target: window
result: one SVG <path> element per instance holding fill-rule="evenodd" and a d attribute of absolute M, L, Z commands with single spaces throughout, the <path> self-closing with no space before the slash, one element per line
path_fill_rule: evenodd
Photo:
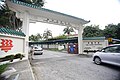
<path fill-rule="evenodd" d="M 112 53 L 119 53 L 120 52 L 120 48 L 117 46 L 111 46 L 106 48 L 105 47 L 104 52 L 109 53 L 109 52 Z"/>
<path fill-rule="evenodd" d="M 89 42 L 88 43 L 89 45 Z"/>
<path fill-rule="evenodd" d="M 93 44 L 93 42 L 90 43 Z"/>
<path fill-rule="evenodd" d="M 99 42 L 98 43 L 99 45 Z"/>

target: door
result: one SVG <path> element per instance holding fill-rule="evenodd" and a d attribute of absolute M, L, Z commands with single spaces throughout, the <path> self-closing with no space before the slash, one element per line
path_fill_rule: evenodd
<path fill-rule="evenodd" d="M 104 61 L 108 63 L 116 64 L 120 64 L 120 50 L 119 46 L 110 46 L 108 47 L 103 49 L 101 56 L 101 57 L 103 60 Z"/>

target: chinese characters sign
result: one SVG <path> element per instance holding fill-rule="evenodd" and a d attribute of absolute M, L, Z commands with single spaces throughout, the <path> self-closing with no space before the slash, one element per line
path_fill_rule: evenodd
<path fill-rule="evenodd" d="M 7 51 L 8 53 L 9 49 L 10 51 L 13 46 L 12 42 L 14 42 L 12 40 L 8 39 L 1 39 L 0 46 L 1 50 L 5 51 L 6 53 Z"/>

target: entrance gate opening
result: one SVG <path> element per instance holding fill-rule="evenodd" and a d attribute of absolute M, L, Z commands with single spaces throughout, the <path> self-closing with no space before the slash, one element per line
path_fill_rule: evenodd
<path fill-rule="evenodd" d="M 73 16 L 58 12 L 43 8 L 38 7 L 34 5 L 30 4 L 15 0 L 6 0 L 6 2 L 8 6 L 11 10 L 16 12 L 16 16 L 22 20 L 23 22 L 22 30 L 23 32 L 26 36 L 24 44 L 24 53 L 28 54 L 28 44 L 29 38 L 28 40 L 29 36 L 29 23 L 32 22 L 41 22 L 46 23 L 59 25 L 72 27 L 78 30 L 78 46 L 79 54 L 82 54 L 83 52 L 83 50 L 81 46 L 82 46 L 82 37 L 83 29 L 86 28 L 82 25 L 89 23 L 89 21 L 86 21 L 80 18 L 75 17 Z"/>

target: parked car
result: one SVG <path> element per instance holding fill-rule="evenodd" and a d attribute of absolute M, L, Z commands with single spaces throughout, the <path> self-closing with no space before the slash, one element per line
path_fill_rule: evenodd
<path fill-rule="evenodd" d="M 34 55 L 38 55 L 36 54 L 42 55 L 43 53 L 43 49 L 41 47 L 35 46 L 34 48 L 33 46 Z"/>
<path fill-rule="evenodd" d="M 113 44 L 115 45 L 111 45 L 107 47 L 106 47 L 101 50 L 97 52 L 93 55 L 93 59 L 94 63 L 98 65 L 102 63 L 106 63 L 115 65 L 120 66 L 120 44 Z"/>

